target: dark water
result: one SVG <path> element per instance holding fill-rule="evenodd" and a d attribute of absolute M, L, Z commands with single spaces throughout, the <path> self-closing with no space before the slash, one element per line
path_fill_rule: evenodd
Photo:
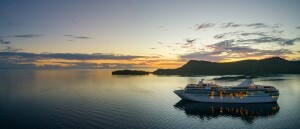
<path fill-rule="evenodd" d="M 143 76 L 112 76 L 109 70 L 4 70 L 0 70 L 0 128 L 107 128 L 300 128 L 300 75 L 284 75 L 280 76 L 255 78 L 256 84 L 272 85 L 279 89 L 281 94 L 277 103 L 257 104 L 224 104 L 198 103 L 186 101 L 181 101 L 172 91 L 179 87 L 183 87 L 188 83 L 196 83 L 202 77 L 153 76 L 155 75 Z M 218 82 L 222 85 L 236 85 L 243 80 L 238 80 L 234 82 L 223 80 Z M 219 76 L 207 76 L 207 80 L 211 79 Z"/>

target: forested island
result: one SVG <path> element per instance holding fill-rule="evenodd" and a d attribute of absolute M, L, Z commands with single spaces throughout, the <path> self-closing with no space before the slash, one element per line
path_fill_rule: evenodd
<path fill-rule="evenodd" d="M 138 70 L 115 70 L 117 71 L 113 71 L 112 74 L 113 75 L 149 75 L 150 73 L 150 72 Z"/>
<path fill-rule="evenodd" d="M 246 60 L 234 62 L 222 63 L 203 61 L 191 60 L 181 67 L 174 69 L 157 69 L 157 70 L 153 72 L 153 74 L 160 75 L 184 75 L 182 76 L 188 75 L 186 76 L 193 75 L 253 75 L 274 74 L 300 74 L 300 61 L 289 61 L 279 57 L 271 57 L 273 58 L 269 58 L 258 60 Z"/>

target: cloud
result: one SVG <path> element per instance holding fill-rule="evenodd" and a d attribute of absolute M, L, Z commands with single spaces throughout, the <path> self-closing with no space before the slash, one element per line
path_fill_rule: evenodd
<path fill-rule="evenodd" d="M 2 49 L 0 49 L 0 52 L 15 52 L 23 50 L 21 49 L 16 49 L 9 46 L 6 46 Z"/>
<path fill-rule="evenodd" d="M 2 39 L 0 39 L 0 44 L 10 44 L 10 41 L 6 41 Z"/>
<path fill-rule="evenodd" d="M 272 33 L 275 33 L 280 34 L 284 32 L 284 30 L 273 30 Z"/>
<path fill-rule="evenodd" d="M 8 49 L 1 52 L 0 53 L 0 68 L 98 68 L 102 69 L 113 68 L 119 69 L 136 68 L 141 68 L 146 66 L 142 66 L 136 65 L 136 61 L 141 61 L 151 59 L 155 60 L 156 59 L 160 57 L 161 56 L 142 56 L 128 55 L 108 54 L 96 53 L 92 54 L 70 53 L 32 53 L 13 51 L 12 48 L 6 48 Z M 92 60 L 124 60 L 129 61 L 133 59 L 137 59 L 131 63 L 96 63 L 90 61 Z M 41 63 L 41 61 L 43 65 L 37 65 Z M 29 65 L 23 65 L 21 64 L 31 64 Z"/>
<path fill-rule="evenodd" d="M 184 48 L 195 49 L 194 44 L 197 39 L 186 39 L 185 41 L 181 46 L 181 48 Z M 170 48 L 172 47 L 171 45 Z M 175 44 L 177 44 L 176 42 Z M 179 42 L 178 44 L 180 44 Z"/>
<path fill-rule="evenodd" d="M 64 36 L 78 39 L 90 39 L 90 37 L 83 36 L 79 36 L 69 35 L 64 35 Z"/>
<path fill-rule="evenodd" d="M 227 23 L 225 23 L 221 24 L 221 28 L 226 28 L 241 27 L 240 30 L 240 31 L 227 32 L 215 35 L 214 38 L 217 39 L 227 38 L 229 37 L 234 38 L 247 37 L 255 37 L 253 36 L 260 37 L 274 37 L 275 35 L 278 37 L 283 36 L 285 36 L 281 34 L 285 31 L 283 30 L 278 30 L 284 25 L 282 24 L 276 24 L 270 25 L 263 23 L 255 23 L 243 24 L 239 24 L 231 22 Z M 258 28 L 264 28 L 264 31 L 257 31 Z M 249 31 L 249 28 L 253 28 L 251 29 Z"/>
<path fill-rule="evenodd" d="M 253 32 L 237 31 L 233 31 L 235 32 L 228 32 L 220 34 L 215 35 L 214 37 L 215 39 L 230 38 L 228 37 L 233 38 L 235 38 L 243 36 L 245 37 L 252 36 L 270 36 L 271 32 L 263 32 L 259 31 Z M 274 30 L 273 29 L 272 33 L 282 33 L 283 31 L 278 32 L 279 31 Z M 273 31 L 277 31 L 275 32 Z"/>
<path fill-rule="evenodd" d="M 270 27 L 264 23 L 250 23 L 252 24 L 248 24 L 245 26 L 250 27 L 259 28 Z"/>
<path fill-rule="evenodd" d="M 294 42 L 299 42 L 300 40 L 300 38 L 293 38 L 295 39 L 290 39 L 285 42 L 285 45 L 294 45 L 296 43 Z"/>
<path fill-rule="evenodd" d="M 217 39 L 222 39 L 230 37 L 231 38 L 235 38 L 243 36 L 243 38 L 248 37 L 254 37 L 252 36 L 261 37 L 269 37 L 274 36 L 271 34 L 278 33 L 276 34 L 280 34 L 285 31 L 281 31 L 273 30 L 274 31 L 266 32 L 257 31 L 255 32 L 246 32 L 242 31 L 228 32 L 220 34 L 215 35 L 214 38 Z"/>
<path fill-rule="evenodd" d="M 113 59 L 117 60 L 128 59 L 140 58 L 143 56 L 138 56 L 122 55 L 106 54 L 99 53 L 89 54 L 78 54 L 74 53 L 76 54 L 70 53 L 52 53 L 48 54 L 39 54 L 45 57 L 52 58 L 64 59 L 71 60 L 88 60 L 105 59 Z"/>
<path fill-rule="evenodd" d="M 214 37 L 215 39 L 219 39 L 226 38 L 228 36 L 232 36 L 238 33 L 241 33 L 238 31 L 234 32 L 229 32 L 215 35 Z"/>
<path fill-rule="evenodd" d="M 228 22 L 230 23 L 225 23 L 221 24 L 221 28 L 231 28 L 242 27 L 246 27 L 261 28 L 268 27 L 270 26 L 264 23 L 257 23 L 243 24 L 239 24 L 232 22 Z M 276 24 L 271 27 L 273 28 L 279 28 L 283 25 L 281 24 Z"/>
<path fill-rule="evenodd" d="M 222 29 L 223 33 L 217 34 L 212 37 L 216 40 L 222 40 L 214 44 L 208 45 L 200 44 L 204 46 L 201 48 L 196 48 L 200 46 L 193 44 L 195 43 L 194 39 L 188 39 L 184 42 L 180 42 L 175 45 L 180 45 L 179 48 L 187 49 L 186 54 L 178 55 L 180 59 L 203 59 L 213 61 L 217 61 L 235 58 L 235 60 L 243 58 L 258 58 L 270 56 L 288 56 L 292 54 L 292 50 L 282 48 L 285 46 L 292 46 L 299 42 L 300 42 L 300 37 L 296 37 L 292 38 L 288 37 L 284 34 L 285 31 L 281 28 L 284 24 L 269 24 L 258 22 L 255 23 L 239 24 L 233 22 L 218 24 L 210 23 L 196 24 L 196 30 L 208 28 L 216 26 L 222 28 L 228 28 L 237 29 L 240 31 L 233 31 Z M 260 48 L 257 48 L 257 45 L 261 45 L 265 46 L 264 49 Z"/>
<path fill-rule="evenodd" d="M 267 50 L 255 49 L 250 46 L 239 46 L 239 44 L 235 44 L 235 40 L 226 40 L 213 44 L 205 46 L 209 48 L 210 48 L 214 51 L 219 51 L 232 52 L 237 52 L 242 53 L 240 52 L 256 53 L 256 52 L 261 53 L 275 54 L 275 53 L 279 54 L 288 53 L 289 55 L 291 51 L 287 49 L 271 50 Z M 300 41 L 300 38 L 296 38 L 298 39 L 288 40 L 289 42 L 293 42 Z M 284 53 L 279 53 L 279 52 L 283 52 Z M 288 44 L 287 42 L 286 44 Z M 274 53 L 272 52 L 276 52 Z M 285 51 L 282 51 L 283 50 Z"/>
<path fill-rule="evenodd" d="M 207 45 L 207 47 L 213 49 L 213 51 L 221 51 L 219 52 L 225 51 L 223 52 L 227 51 L 225 52 L 240 51 L 246 51 L 244 50 L 248 51 L 253 50 L 252 48 L 243 46 L 244 47 L 238 46 L 235 44 L 234 45 L 234 40 L 225 40 L 211 45 Z"/>
<path fill-rule="evenodd" d="M 196 30 L 201 30 L 202 29 L 214 27 L 216 25 L 213 23 L 201 23 L 203 24 L 197 24 L 195 25 L 196 27 L 195 31 Z"/>
<path fill-rule="evenodd" d="M 242 44 L 237 43 L 237 41 L 232 39 L 230 40 L 224 40 L 210 45 L 206 45 L 206 49 L 201 50 L 196 52 L 188 53 L 183 55 L 179 55 L 180 59 L 187 60 L 201 60 L 214 61 L 214 62 L 228 59 L 241 58 L 261 57 L 270 56 L 283 56 L 288 54 L 292 54 L 292 51 L 288 49 L 265 50 L 261 49 L 253 48 L 250 46 L 239 46 Z M 285 42 L 283 43 L 290 45 L 297 41 L 300 41 L 300 38 L 294 38 L 296 39 L 289 40 L 285 40 Z M 279 39 L 274 39 L 274 41 L 281 40 Z M 271 42 L 268 38 L 266 41 Z M 260 42 L 259 39 L 258 42 Z"/>
<path fill-rule="evenodd" d="M 5 60 L 0 58 L 0 69 L 9 69 L 24 68 L 30 68 L 31 69 L 37 67 L 33 64 L 17 64 L 8 60 Z"/>
<path fill-rule="evenodd" d="M 263 32 L 259 31 L 251 32 L 240 31 L 221 33 L 223 34 L 218 34 L 213 37 L 216 39 L 224 39 L 228 38 L 235 39 L 235 42 L 238 43 L 253 45 L 263 43 L 276 43 L 277 45 L 284 46 L 289 46 L 293 45 L 297 42 L 299 41 L 300 37 L 292 38 L 284 38 L 283 35 L 280 34 L 284 32 L 285 31 L 274 30 L 270 30 L 272 31 L 267 31 Z M 265 24 L 259 23 L 248 24 L 251 26 L 262 26 Z"/>
<path fill-rule="evenodd" d="M 34 53 L 16 52 L 0 52 L 0 69 L 8 69 L 25 68 L 36 69 L 34 68 L 43 69 L 57 69 L 66 68 L 71 69 L 75 68 L 77 69 L 86 68 L 91 69 L 95 68 L 100 69 L 119 69 L 138 68 L 142 68 L 142 66 L 139 66 L 134 63 L 99 63 L 89 62 L 88 59 L 102 59 L 104 60 L 109 58 L 110 59 L 120 59 L 129 60 L 134 58 L 143 57 L 141 56 L 133 56 L 105 54 L 74 54 L 66 55 L 66 53 L 58 54 L 60 53 L 44 53 L 38 54 Z M 53 60 L 49 62 L 48 59 L 65 59 L 63 60 L 59 60 L 57 61 Z M 36 65 L 40 62 L 43 62 L 47 64 L 45 65 Z M 73 57 L 68 57 L 71 56 Z M 75 59 L 77 60 L 72 60 Z M 63 61 L 66 60 L 68 61 Z"/>
<path fill-rule="evenodd" d="M 63 65 L 68 67 L 66 68 L 100 68 L 100 64 L 96 63 L 88 62 L 54 62 L 58 64 L 63 64 Z M 45 66 L 48 67 L 50 66 Z M 52 65 L 51 67 L 53 67 Z"/>
<path fill-rule="evenodd" d="M 242 43 L 251 43 L 255 44 L 260 43 L 276 43 L 281 46 L 283 46 L 294 45 L 296 41 L 297 42 L 300 41 L 300 38 L 288 39 L 286 39 L 278 37 L 260 37 L 260 38 L 244 39 L 240 39 L 235 41 Z"/>
<path fill-rule="evenodd" d="M 274 30 L 270 32 L 263 32 L 259 31 L 253 32 L 246 32 L 242 31 L 228 32 L 224 33 L 215 35 L 214 38 L 216 39 L 220 39 L 225 38 L 229 36 L 230 37 L 234 36 L 238 37 L 243 36 L 245 37 L 250 36 L 271 36 L 271 33 L 281 33 L 284 31 L 280 31 Z"/>
<path fill-rule="evenodd" d="M 196 52 L 183 55 L 180 56 L 181 59 L 194 60 L 200 60 L 215 61 L 219 61 L 225 57 L 221 56 L 218 56 L 222 53 L 220 51 L 217 51 L 213 52 Z"/>
<path fill-rule="evenodd" d="M 278 24 L 275 24 L 271 27 L 274 29 L 279 28 L 283 26 L 283 24 L 282 24 L 276 23 Z"/>
<path fill-rule="evenodd" d="M 111 60 L 109 59 L 116 60 L 128 60 L 138 58 L 147 58 L 144 56 L 139 56 L 125 55 L 107 54 L 98 53 L 90 54 L 71 53 L 44 53 L 38 54 L 34 53 L 16 52 L 0 52 L 0 56 L 3 57 L 13 57 L 26 58 L 45 59 L 56 59 L 75 60 Z"/>
<path fill-rule="evenodd" d="M 236 27 L 244 26 L 242 24 L 238 24 L 231 22 L 227 23 L 223 23 L 221 27 L 222 28 Z"/>
<path fill-rule="evenodd" d="M 7 37 L 21 38 L 34 38 L 44 36 L 40 34 L 25 34 L 23 35 L 17 35 L 9 36 Z"/>
<path fill-rule="evenodd" d="M 128 69 L 140 67 L 141 66 L 136 66 L 136 64 L 132 64 L 120 63 L 101 63 L 103 64 L 99 64 L 99 67 L 103 69 Z"/>
<path fill-rule="evenodd" d="M 235 41 L 233 40 L 223 40 L 225 41 L 221 41 L 217 43 L 211 45 L 207 45 L 207 47 L 212 48 L 215 50 L 224 50 L 222 49 L 234 46 L 233 42 Z"/>
<path fill-rule="evenodd" d="M 190 60 L 203 60 L 217 62 L 222 60 L 238 58 L 260 57 L 269 56 L 282 56 L 286 54 L 292 54 L 292 52 L 291 51 L 287 49 L 269 50 L 254 49 L 254 48 L 244 46 L 244 47 L 239 46 L 235 46 L 233 47 L 226 47 L 222 49 L 224 50 L 215 50 L 207 52 L 203 51 L 185 54 L 180 56 L 181 59 Z"/>
<path fill-rule="evenodd" d="M 239 34 L 242 36 L 269 36 L 265 33 L 267 32 L 249 32 L 251 33 L 246 32 L 244 33 Z"/>
<path fill-rule="evenodd" d="M 197 39 L 186 39 L 186 42 L 190 44 L 195 42 Z"/>
<path fill-rule="evenodd" d="M 216 39 L 220 39 L 225 37 L 227 35 L 224 33 L 222 34 L 218 34 L 213 37 Z"/>
<path fill-rule="evenodd" d="M 260 55 L 258 54 L 262 55 L 268 55 L 279 56 L 283 54 L 292 54 L 292 51 L 288 49 L 280 49 L 276 50 L 260 50 L 257 52 L 261 52 L 257 54 Z"/>
<path fill-rule="evenodd" d="M 42 69 L 124 69 L 139 68 L 143 68 L 141 67 L 136 66 L 136 64 L 117 63 L 101 63 L 83 62 L 55 62 L 54 64 L 42 65 L 35 65 L 34 62 L 30 62 L 29 60 L 22 60 L 10 59 L 6 59 L 0 58 L 0 69 Z"/>
<path fill-rule="evenodd" d="M 20 26 L 21 24 L 13 22 L 8 22 L 8 25 L 11 26 Z"/>
<path fill-rule="evenodd" d="M 297 26 L 296 29 L 300 29 L 300 26 Z"/>

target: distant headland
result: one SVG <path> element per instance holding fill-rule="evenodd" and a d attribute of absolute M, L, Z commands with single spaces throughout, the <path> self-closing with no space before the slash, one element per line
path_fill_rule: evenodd
<path fill-rule="evenodd" d="M 179 75 L 183 76 L 204 75 L 255 75 L 278 74 L 300 74 L 300 61 L 289 61 L 279 57 L 270 57 L 272 58 L 268 58 L 259 60 L 245 60 L 233 62 L 222 63 L 205 61 L 191 60 L 181 67 L 174 69 L 158 69 L 152 73 L 155 75 Z M 136 70 L 119 70 L 117 71 L 113 71 L 112 74 L 115 75 L 147 75 L 153 72 L 140 71 Z"/>
<path fill-rule="evenodd" d="M 253 75 L 274 74 L 300 74 L 300 61 L 289 61 L 279 57 L 271 57 L 273 58 L 269 58 L 258 60 L 246 60 L 234 62 L 222 63 L 203 61 L 191 60 L 181 67 L 174 69 L 157 69 L 157 70 L 153 72 L 153 74 L 160 75 L 188 75 L 186 76 L 193 75 Z"/>

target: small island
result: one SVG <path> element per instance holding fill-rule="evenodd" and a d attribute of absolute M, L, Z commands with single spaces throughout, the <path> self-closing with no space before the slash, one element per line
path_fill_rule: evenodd
<path fill-rule="evenodd" d="M 113 75 L 149 75 L 150 73 L 150 72 L 138 70 L 115 70 L 117 71 L 113 71 L 112 74 Z"/>

